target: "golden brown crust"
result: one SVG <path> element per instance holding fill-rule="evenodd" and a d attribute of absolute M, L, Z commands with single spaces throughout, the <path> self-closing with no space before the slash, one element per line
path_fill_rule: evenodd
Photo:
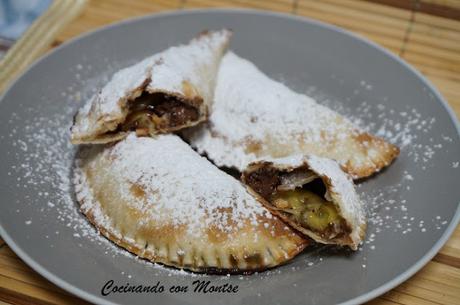
<path fill-rule="evenodd" d="M 286 254 L 284 255 L 280 252 L 273 252 L 274 258 L 278 263 L 270 265 L 264 264 L 262 256 L 257 254 L 246 256 L 236 256 L 229 254 L 227 259 L 235 266 L 229 269 L 212 267 L 199 266 L 203 264 L 202 260 L 196 257 L 189 264 L 185 264 L 180 255 L 178 261 L 173 261 L 170 257 L 166 256 L 157 255 L 149 248 L 142 248 L 131 241 L 120 238 L 113 234 L 110 228 L 106 228 L 96 221 L 92 211 L 80 211 L 86 216 L 89 221 L 103 236 L 117 245 L 125 249 L 141 258 L 154 262 L 181 269 L 185 268 L 195 272 L 215 274 L 246 274 L 266 270 L 286 263 L 305 249 L 310 243 L 307 239 L 301 238 L 297 238 L 297 247 L 288 248 L 284 250 Z M 240 269 L 237 261 L 242 259 L 247 268 Z M 168 233 L 163 230 L 157 234 L 163 234 Z M 85 200 L 82 200 L 81 205 L 85 204 Z M 210 234 L 213 232 L 210 229 Z M 255 259 L 257 257 L 260 259 Z"/>
<path fill-rule="evenodd" d="M 81 206 L 81 210 L 92 224 L 107 238 L 120 246 L 141 257 L 158 263 L 199 272 L 241 273 L 259 271 L 286 263 L 305 248 L 310 243 L 302 235 L 284 224 L 281 220 L 273 216 L 255 201 L 236 180 L 220 171 L 198 155 L 176 136 L 158 136 L 157 139 L 129 137 L 123 141 L 105 149 L 89 148 L 92 153 L 85 155 L 77 164 L 74 181 L 77 199 Z M 208 185 L 202 188 L 196 188 L 201 165 L 181 169 L 194 160 L 202 163 L 207 177 L 203 181 L 218 180 L 218 186 Z M 187 153 L 193 156 L 173 168 L 175 164 L 166 164 L 157 157 L 166 153 L 183 156 Z M 164 188 L 173 187 L 155 178 L 166 168 L 170 168 L 169 175 L 175 187 L 169 191 Z M 184 202 L 178 202 L 171 197 L 177 187 L 184 193 L 189 192 L 190 196 L 180 197 Z M 199 190 L 208 188 L 216 196 L 211 199 Z M 145 145 L 136 155 L 137 143 Z M 140 164 L 145 164 L 145 168 L 132 170 Z M 186 183 L 184 179 L 191 181 L 194 190 Z M 190 215 L 190 206 L 194 212 L 198 216 Z M 231 200 L 231 204 L 222 204 L 222 200 L 226 201 Z M 141 180 L 132 177 L 142 177 L 147 179 Z"/>
<path fill-rule="evenodd" d="M 390 164 L 399 153 L 398 147 L 360 129 L 342 115 L 318 103 L 308 96 L 294 92 L 283 84 L 269 78 L 250 62 L 239 57 L 232 52 L 228 52 L 223 59 L 220 67 L 212 111 L 208 123 L 199 128 L 184 131 L 184 135 L 196 150 L 204 154 L 218 166 L 233 167 L 242 172 L 249 162 L 265 159 L 286 157 L 297 154 L 310 154 L 335 160 L 343 165 L 343 169 L 355 179 L 363 178 L 379 171 Z"/>
<path fill-rule="evenodd" d="M 170 110 L 178 107 L 165 110 L 173 112 L 171 116 L 176 118 L 181 115 L 184 121 L 177 120 L 169 126 L 157 126 L 157 120 L 148 128 L 151 134 L 174 132 L 181 129 L 194 126 L 206 120 L 213 95 L 216 75 L 220 61 L 232 35 L 230 31 L 224 29 L 219 31 L 211 31 L 194 39 L 188 44 L 170 48 L 162 52 L 147 58 L 114 74 L 111 79 L 78 113 L 74 119 L 74 123 L 71 129 L 71 141 L 75 144 L 100 144 L 123 139 L 126 135 L 123 125 L 129 114 L 130 106 L 141 94 L 148 92 L 153 94 L 162 93 L 179 101 L 185 105 L 193 107 L 196 111 L 196 116 L 186 118 L 182 111 Z M 166 115 L 160 121 L 169 120 Z"/>
<path fill-rule="evenodd" d="M 401 150 L 395 145 L 386 141 L 380 137 L 374 136 L 368 133 L 361 133 L 353 137 L 360 145 L 364 152 L 370 159 L 369 161 L 361 164 L 356 164 L 351 160 L 341 165 L 344 171 L 348 173 L 353 179 L 359 179 L 368 177 L 379 172 L 383 169 L 391 164 L 398 156 Z M 370 156 L 365 150 L 369 151 L 371 149 L 375 149 L 379 152 L 374 156 Z"/>
<path fill-rule="evenodd" d="M 78 138 L 74 137 L 71 139 L 71 143 L 76 145 L 83 144 L 105 144 L 118 141 L 123 139 L 129 134 L 125 132 L 120 132 L 118 133 L 107 133 L 93 137 L 84 137 Z"/>
<path fill-rule="evenodd" d="M 102 116 L 98 114 L 97 107 L 97 102 L 98 96 L 93 97 L 94 99 L 91 104 L 85 106 L 91 106 L 87 109 L 83 108 L 74 115 L 73 120 L 73 124 L 70 129 L 72 144 L 104 144 L 121 140 L 127 136 L 127 132 L 114 132 L 121 121 L 124 120 L 127 114 L 128 103 L 140 96 L 150 82 L 151 80 L 150 71 L 148 71 L 142 83 L 128 92 L 124 98 L 120 98 L 117 103 L 124 113 L 116 115 L 110 119 L 107 119 L 107 115 Z M 91 132 L 83 132 L 78 129 L 86 124 L 93 124 L 95 130 Z"/>

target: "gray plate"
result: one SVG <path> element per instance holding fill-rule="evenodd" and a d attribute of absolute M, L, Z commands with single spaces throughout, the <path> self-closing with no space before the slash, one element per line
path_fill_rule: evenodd
<path fill-rule="evenodd" d="M 106 304 L 242 304 L 303 304 L 360 303 L 380 295 L 410 277 L 434 256 L 455 228 L 459 220 L 460 176 L 459 159 L 460 153 L 459 128 L 454 115 L 437 91 L 417 72 L 405 63 L 376 45 L 337 28 L 310 20 L 285 15 L 253 11 L 227 10 L 210 10 L 167 13 L 128 21 L 99 30 L 65 44 L 39 61 L 15 82 L 2 98 L 0 106 L 1 156 L 0 168 L 2 204 L 0 216 L 0 233 L 12 249 L 35 270 L 59 286 L 89 301 Z M 202 29 L 229 27 L 235 32 L 231 47 L 236 53 L 253 61 L 266 73 L 287 83 L 298 91 L 307 91 L 321 101 L 359 121 L 365 128 L 387 137 L 402 147 L 401 155 L 391 167 L 373 178 L 360 183 L 358 188 L 368 207 L 370 218 L 367 242 L 356 254 L 340 251 L 334 254 L 328 249 L 307 250 L 287 265 L 265 272 L 248 276 L 198 276 L 144 262 L 117 248 L 97 235 L 77 211 L 69 180 L 71 163 L 75 150 L 68 142 L 68 126 L 75 110 L 114 70 L 175 44 L 186 41 Z M 159 281 L 167 289 L 172 285 L 191 285 L 194 280 L 211 280 L 214 285 L 229 283 L 240 286 L 236 294 L 170 293 L 113 293 L 103 297 L 100 292 L 102 287 L 111 278 L 116 284 L 153 285 Z"/>

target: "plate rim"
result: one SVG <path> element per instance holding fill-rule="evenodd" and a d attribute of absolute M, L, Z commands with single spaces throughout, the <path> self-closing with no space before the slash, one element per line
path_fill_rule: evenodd
<path fill-rule="evenodd" d="M 403 59 L 376 43 L 360 35 L 337 26 L 304 16 L 258 9 L 236 8 L 198 8 L 194 9 L 170 10 L 130 18 L 109 24 L 84 33 L 70 39 L 37 59 L 7 85 L 6 89 L 0 96 L 0 108 L 4 99 L 14 87 L 19 80 L 38 65 L 57 52 L 94 34 L 110 29 L 142 21 L 146 19 L 202 13 L 228 13 L 251 14 L 280 18 L 285 18 L 315 26 L 343 34 L 374 49 L 396 61 L 415 75 L 435 96 L 447 112 L 452 122 L 456 128 L 458 137 L 460 138 L 460 123 L 451 107 L 434 85 L 414 67 Z M 389 281 L 374 289 L 358 296 L 340 303 L 344 305 L 360 304 L 376 298 L 407 280 L 428 263 L 448 240 L 460 222 L 460 200 L 454 216 L 442 235 L 430 249 L 422 257 L 403 272 Z M 117 303 L 85 291 L 50 272 L 32 258 L 20 247 L 14 241 L 0 223 L 0 235 L 17 256 L 35 271 L 57 286 L 77 297 L 93 303 L 112 305 Z"/>

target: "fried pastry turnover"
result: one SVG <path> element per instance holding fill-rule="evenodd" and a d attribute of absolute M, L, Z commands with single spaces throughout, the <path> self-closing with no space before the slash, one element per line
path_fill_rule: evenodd
<path fill-rule="evenodd" d="M 106 143 L 122 139 L 131 131 L 144 136 L 170 132 L 195 125 L 207 119 L 210 105 L 215 87 L 215 81 L 219 65 L 231 37 L 231 32 L 226 30 L 204 32 L 192 40 L 189 44 L 172 47 L 162 52 L 147 58 L 136 64 L 121 70 L 113 75 L 110 81 L 79 110 L 74 119 L 74 123 L 71 129 L 71 141 L 75 144 L 85 144 Z"/>
<path fill-rule="evenodd" d="M 271 158 L 279 158 L 297 154 L 311 154 L 336 160 L 354 179 L 372 175 L 391 163 L 399 153 L 399 149 L 394 145 L 380 138 L 361 130 L 340 114 L 318 103 L 308 96 L 295 92 L 283 84 L 271 79 L 260 71 L 254 64 L 229 52 L 223 58 L 219 72 L 211 115 L 208 123 L 186 131 L 184 135 L 199 152 L 206 155 L 218 166 L 234 168 L 241 172 L 250 162 Z"/>
<path fill-rule="evenodd" d="M 309 241 L 274 215 L 254 198 L 238 180 L 223 172 L 193 150 L 176 135 L 159 135 L 153 138 L 137 136 L 132 132 L 127 138 L 115 144 L 100 146 L 93 145 L 83 148 L 76 163 L 74 181 L 77 199 L 83 212 L 94 226 L 106 237 L 118 245 L 143 258 L 167 265 L 199 272 L 247 272 L 266 269 L 285 263 L 304 249 Z"/>

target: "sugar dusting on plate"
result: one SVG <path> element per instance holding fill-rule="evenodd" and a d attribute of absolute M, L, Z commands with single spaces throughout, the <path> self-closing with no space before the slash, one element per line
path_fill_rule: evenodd
<path fill-rule="evenodd" d="M 346 116 L 355 124 L 367 131 L 381 137 L 397 145 L 401 150 L 401 155 L 397 158 L 406 160 L 414 164 L 423 171 L 427 171 L 434 166 L 434 160 L 438 151 L 442 150 L 446 143 L 452 142 L 453 138 L 443 135 L 435 138 L 427 136 L 436 124 L 436 118 L 423 116 L 418 109 L 406 106 L 404 111 L 397 111 L 388 107 L 382 103 L 370 103 L 364 100 L 354 109 L 347 108 L 344 104 L 320 92 L 316 88 L 312 87 L 307 90 L 307 94 L 313 95 L 320 102 Z M 375 241 L 380 234 L 390 232 L 408 236 L 412 233 L 424 233 L 430 230 L 439 230 L 449 223 L 438 215 L 434 215 L 426 219 L 416 219 L 412 214 L 409 206 L 404 196 L 417 183 L 415 175 L 405 169 L 400 176 L 401 178 L 377 189 L 365 192 L 361 190 L 363 185 L 358 182 L 356 186 L 359 193 L 366 206 L 369 226 L 366 239 L 360 250 L 362 251 L 364 247 L 372 251 L 379 248 Z M 362 90 L 372 90 L 373 86 L 361 80 L 360 85 Z M 457 168 L 453 165 L 459 162 L 452 162 L 452 168 Z M 381 100 L 385 102 L 389 99 L 385 97 Z M 348 96 L 345 101 L 351 101 Z M 379 179 L 378 174 L 374 179 Z M 359 90 L 353 94 L 359 94 Z"/>
<path fill-rule="evenodd" d="M 31 189 L 37 194 L 34 198 L 26 197 L 28 205 L 40 212 L 35 215 L 24 217 L 24 225 L 32 228 L 34 224 L 45 221 L 50 213 L 57 213 L 58 220 L 73 231 L 72 236 L 78 244 L 80 239 L 88 239 L 104 247 L 107 255 L 114 257 L 122 254 L 137 259 L 127 251 L 119 248 L 100 236 L 79 211 L 74 199 L 73 188 L 70 181 L 73 161 L 76 149 L 69 141 L 69 128 L 72 122 L 72 118 L 81 101 L 93 94 L 99 84 L 104 83 L 108 78 L 109 73 L 97 79 L 83 81 L 85 70 L 91 67 L 78 65 L 73 72 L 83 80 L 73 88 L 66 88 L 61 95 L 63 100 L 67 100 L 69 106 L 63 113 L 55 114 L 38 115 L 31 121 L 23 122 L 19 115 L 13 113 L 9 123 L 12 128 L 8 133 L 1 136 L 4 140 L 11 141 L 20 162 L 10 168 L 7 174 L 16 177 L 17 188 Z M 434 118 L 424 117 L 415 109 L 397 112 L 381 104 L 372 104 L 364 101 L 358 108 L 351 110 L 339 103 L 334 104 L 334 109 L 346 115 L 354 122 L 363 128 L 387 139 L 401 147 L 401 156 L 427 170 L 431 167 L 438 151 L 443 149 L 443 145 L 454 140 L 444 134 L 435 139 L 429 137 L 428 144 L 420 140 L 419 136 L 428 133 L 437 122 Z M 412 215 L 410 206 L 404 197 L 397 197 L 393 195 L 407 191 L 417 182 L 417 178 L 413 173 L 406 171 L 400 180 L 376 189 L 369 193 L 363 193 L 359 184 L 357 189 L 368 209 L 369 227 L 365 243 L 360 247 L 360 251 L 374 251 L 379 249 L 376 241 L 379 235 L 389 232 L 396 233 L 409 239 L 411 234 L 444 229 L 448 222 L 440 216 L 436 215 L 422 219 L 417 219 Z M 289 273 L 292 268 L 298 270 L 315 266 L 324 262 L 321 250 L 314 248 L 298 258 L 305 263 L 300 266 L 286 267 Z M 172 274 L 190 274 L 170 268 L 166 268 L 138 259 L 146 265 L 166 270 Z M 262 273 L 264 277 L 283 272 L 282 267 Z M 452 162 L 452 169 L 458 169 L 460 160 Z M 53 190 L 53 193 L 41 191 L 44 185 Z M 362 267 L 366 268 L 366 255 L 362 255 Z M 19 208 L 15 210 L 19 214 L 23 211 Z M 57 231 L 49 234 L 61 234 Z M 18 128 L 24 129 L 18 133 Z M 83 88 L 76 91 L 76 87 Z M 319 100 L 324 104 L 328 102 Z"/>

